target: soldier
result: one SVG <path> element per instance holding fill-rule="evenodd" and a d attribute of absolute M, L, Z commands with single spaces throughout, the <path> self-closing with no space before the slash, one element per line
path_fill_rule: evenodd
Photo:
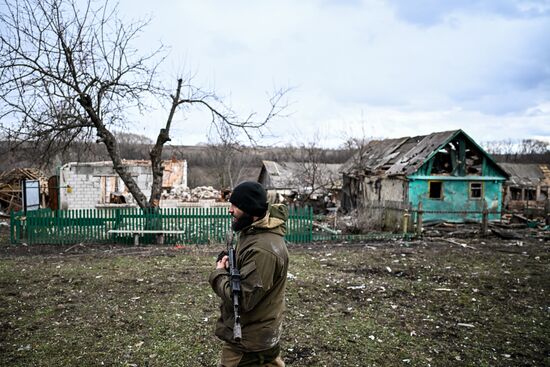
<path fill-rule="evenodd" d="M 284 239 L 288 209 L 284 204 L 268 205 L 266 192 L 262 185 L 256 182 L 247 181 L 236 186 L 230 197 L 231 206 L 229 210 L 232 217 L 232 228 L 239 235 L 236 250 L 236 261 L 241 277 L 241 286 L 239 304 L 242 329 L 242 339 L 236 342 L 233 337 L 234 313 L 231 288 L 228 270 L 228 257 L 224 256 L 216 264 L 216 269 L 209 275 L 209 282 L 213 290 L 221 299 L 221 315 L 216 324 L 216 336 L 224 342 L 222 349 L 220 367 L 247 366 L 285 366 L 280 354 L 280 341 L 285 303 L 285 291 L 288 266 L 288 253 Z"/>

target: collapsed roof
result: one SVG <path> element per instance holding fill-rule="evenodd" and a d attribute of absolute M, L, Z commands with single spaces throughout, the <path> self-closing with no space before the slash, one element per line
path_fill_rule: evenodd
<path fill-rule="evenodd" d="M 278 162 L 267 160 L 262 160 L 263 166 L 258 181 L 265 185 L 266 189 L 293 190 L 312 184 L 308 181 L 315 179 L 319 184 L 328 189 L 336 189 L 342 187 L 341 164 L 314 163 L 304 162 Z"/>
<path fill-rule="evenodd" d="M 481 175 L 482 158 L 485 157 L 504 174 L 506 174 L 491 157 L 466 134 L 461 129 L 449 131 L 437 132 L 428 135 L 379 140 L 372 140 L 363 147 L 349 160 L 342 167 L 342 172 L 349 174 L 360 173 L 370 175 L 401 176 L 407 176 L 416 172 L 433 157 L 439 154 L 448 157 L 445 159 L 436 159 L 430 173 L 445 174 L 456 174 L 457 167 L 456 162 L 459 138 L 467 143 L 465 150 L 465 174 Z M 454 155 L 454 160 L 449 158 Z"/>
<path fill-rule="evenodd" d="M 508 185 L 512 186 L 523 187 L 550 186 L 550 164 L 533 164 L 511 163 L 501 163 L 500 166 L 510 175 Z"/>

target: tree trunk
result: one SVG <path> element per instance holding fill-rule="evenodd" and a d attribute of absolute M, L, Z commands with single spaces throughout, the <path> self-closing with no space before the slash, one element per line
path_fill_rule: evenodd
<path fill-rule="evenodd" d="M 91 100 L 89 96 L 81 94 L 81 95 L 78 101 L 83 107 L 89 116 L 97 131 L 98 136 L 104 144 L 113 163 L 113 168 L 121 178 L 128 189 L 136 201 L 139 207 L 143 209 L 149 207 L 149 204 L 146 198 L 129 172 L 127 167 L 123 163 L 116 139 L 112 133 L 107 129 L 93 108 Z"/>

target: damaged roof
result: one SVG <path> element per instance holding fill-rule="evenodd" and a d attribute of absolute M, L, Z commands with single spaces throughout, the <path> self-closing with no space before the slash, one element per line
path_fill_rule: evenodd
<path fill-rule="evenodd" d="M 532 164 L 510 163 L 500 163 L 500 165 L 510 176 L 508 182 L 510 186 L 528 187 L 543 186 L 550 186 L 550 164 Z"/>
<path fill-rule="evenodd" d="M 498 166 L 494 160 L 466 134 L 461 129 L 448 131 L 437 132 L 426 135 L 393 139 L 375 140 L 371 141 L 358 153 L 342 166 L 342 171 L 348 173 L 363 171 L 369 174 L 379 175 L 394 176 L 402 175 L 405 176 L 413 174 L 417 171 L 442 148 L 460 134 L 476 146 L 483 152 L 488 159 Z"/>
<path fill-rule="evenodd" d="M 262 160 L 263 166 L 260 176 L 265 172 L 269 177 L 269 184 L 267 189 L 295 189 L 298 182 L 308 185 L 306 182 L 302 182 L 305 168 L 303 163 L 297 162 L 278 162 L 267 160 Z M 317 168 L 319 169 L 320 181 L 331 182 L 333 188 L 342 188 L 341 164 L 336 164 L 318 163 Z"/>

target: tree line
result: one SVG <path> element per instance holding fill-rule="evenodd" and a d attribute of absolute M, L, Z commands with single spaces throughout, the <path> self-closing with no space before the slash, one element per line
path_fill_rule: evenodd
<path fill-rule="evenodd" d="M 546 142 L 538 139 L 526 139 L 516 140 L 508 139 L 506 140 L 500 140 L 485 142 L 482 145 L 487 152 L 493 156 L 497 162 L 514 163 L 527 163 L 550 164 L 550 142 Z"/>
<path fill-rule="evenodd" d="M 252 179 L 257 180 L 263 160 L 270 160 L 280 162 L 293 162 L 342 163 L 348 160 L 354 152 L 347 147 L 343 147 L 339 149 L 324 149 L 311 144 L 291 145 L 272 147 L 234 144 L 209 143 L 194 146 L 166 145 L 162 155 L 162 160 L 175 159 L 188 161 L 188 183 L 190 187 L 203 186 L 212 186 L 218 188 L 229 188 L 243 180 Z M 55 175 L 58 167 L 69 162 L 110 161 L 110 157 L 103 145 L 93 142 L 74 142 L 61 151 L 55 153 L 44 151 L 39 142 L 30 142 L 12 147 L 8 141 L 4 141 L 0 146 L 0 156 L 5 157 L 0 162 L 0 172 L 14 168 L 25 168 L 32 167 L 41 169 L 48 175 Z M 117 133 L 121 158 L 128 160 L 148 160 L 153 140 L 145 136 L 132 133 Z"/>

